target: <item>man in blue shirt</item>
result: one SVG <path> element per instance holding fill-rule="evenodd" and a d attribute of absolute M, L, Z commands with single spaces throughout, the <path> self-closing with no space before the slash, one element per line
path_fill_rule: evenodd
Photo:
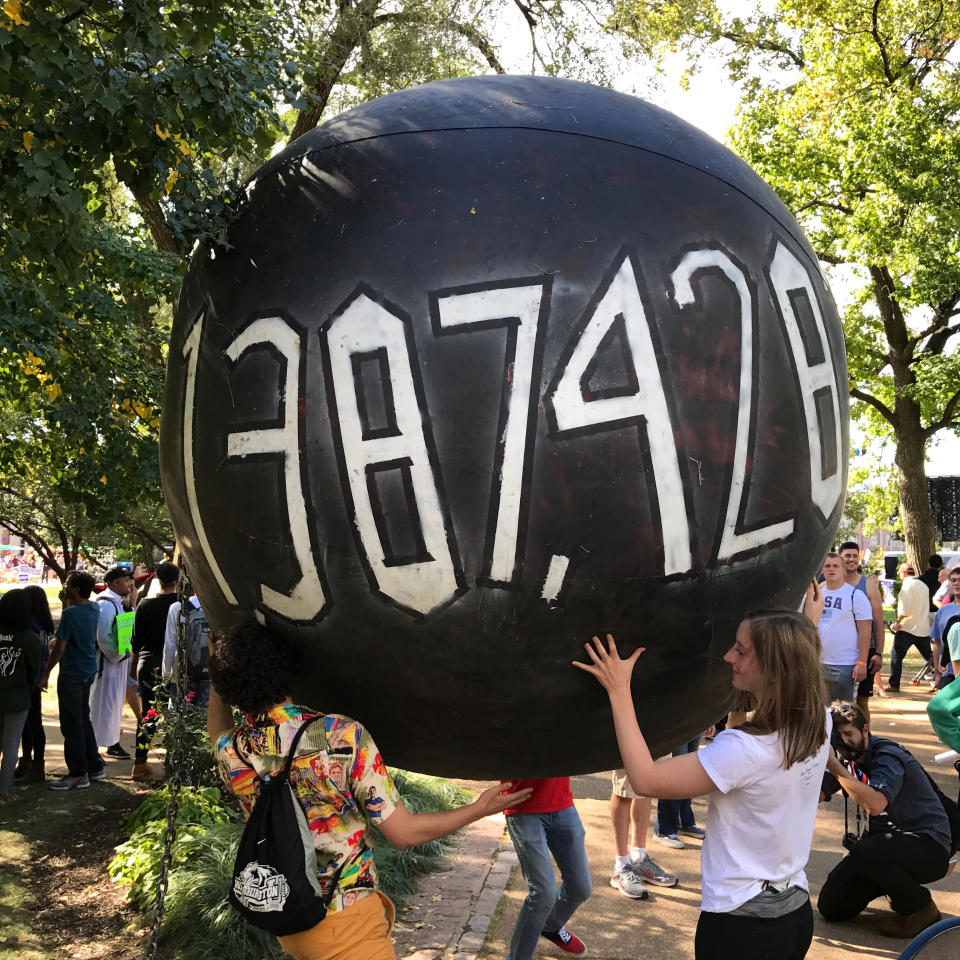
<path fill-rule="evenodd" d="M 41 683 L 42 689 L 46 689 L 52 669 L 59 664 L 60 668 L 57 686 L 61 730 L 64 740 L 64 756 L 68 769 L 67 775 L 50 783 L 51 790 L 87 789 L 92 781 L 105 778 L 105 764 L 99 755 L 90 717 L 90 689 L 97 672 L 97 627 L 99 619 L 99 606 L 89 599 L 95 584 L 90 574 L 74 571 L 68 576 L 61 595 L 64 602 L 64 609 L 56 636 L 56 642 Z"/>
<path fill-rule="evenodd" d="M 894 913 L 880 922 L 879 931 L 887 936 L 909 939 L 940 919 L 940 913 L 925 885 L 945 877 L 952 848 L 951 826 L 942 803 L 929 778 L 915 758 L 894 741 L 874 736 L 859 708 L 851 705 L 833 708 L 833 735 L 839 753 L 852 767 L 844 766 L 833 754 L 828 757 L 827 768 L 839 781 L 845 792 L 869 814 L 869 829 L 850 849 L 850 853 L 831 870 L 820 892 L 818 908 L 827 921 L 851 921 L 873 900 L 886 894 Z"/>

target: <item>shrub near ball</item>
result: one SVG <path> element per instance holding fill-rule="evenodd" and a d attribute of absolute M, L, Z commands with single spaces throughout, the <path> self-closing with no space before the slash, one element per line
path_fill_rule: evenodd
<path fill-rule="evenodd" d="M 605 697 L 569 665 L 593 632 L 612 630 L 626 652 L 640 642 L 648 648 L 634 686 L 639 719 L 655 750 L 667 751 L 725 713 L 728 669 L 720 660 L 746 610 L 796 605 L 832 538 L 843 504 L 847 439 L 846 371 L 841 327 L 815 257 L 786 208 L 749 168 L 708 136 L 643 101 L 592 86 L 547 78 L 485 77 L 431 84 L 366 103 L 296 141 L 253 176 L 226 247 L 199 251 L 183 286 L 171 346 L 161 452 L 166 497 L 200 597 L 219 628 L 254 614 L 298 645 L 307 660 L 295 697 L 313 706 L 362 718 L 391 762 L 425 772 L 482 777 L 540 776 L 605 769 L 620 763 Z"/>

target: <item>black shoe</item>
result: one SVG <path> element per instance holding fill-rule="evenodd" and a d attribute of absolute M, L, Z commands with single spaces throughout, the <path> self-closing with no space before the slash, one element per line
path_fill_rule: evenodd
<path fill-rule="evenodd" d="M 119 742 L 107 748 L 105 752 L 109 757 L 120 759 L 131 759 L 131 755 L 125 750 L 122 747 Z"/>

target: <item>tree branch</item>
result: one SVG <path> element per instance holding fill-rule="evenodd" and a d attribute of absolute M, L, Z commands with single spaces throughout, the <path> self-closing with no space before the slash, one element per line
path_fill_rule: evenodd
<path fill-rule="evenodd" d="M 829 254 L 824 251 L 815 251 L 818 260 L 833 265 L 839 265 L 848 262 L 847 260 L 838 256 L 833 254 Z"/>
<path fill-rule="evenodd" d="M 749 45 L 755 48 L 785 55 L 799 68 L 803 68 L 805 64 L 804 57 L 785 44 L 779 44 L 771 40 L 763 39 L 743 33 L 729 32 L 720 32 L 720 36 L 731 41 L 740 46 Z"/>
<path fill-rule="evenodd" d="M 851 397 L 861 401 L 873 407 L 892 425 L 896 426 L 896 419 L 895 415 L 883 402 L 869 394 L 856 388 L 851 388 L 849 392 Z"/>
<path fill-rule="evenodd" d="M 834 202 L 818 199 L 811 200 L 797 208 L 798 213 L 808 209 L 821 207 L 835 210 L 846 215 L 853 215 L 855 211 L 850 207 L 838 202 Z"/>
<path fill-rule="evenodd" d="M 927 440 L 940 430 L 953 424 L 953 417 L 960 399 L 960 390 L 957 390 L 947 402 L 940 418 L 929 425 L 923 430 L 923 439 Z"/>
<path fill-rule="evenodd" d="M 911 337 L 911 343 L 916 344 L 929 337 L 935 338 L 937 342 L 928 344 L 924 352 L 941 353 L 946 342 L 959 328 L 950 330 L 949 321 L 958 312 L 957 307 L 960 302 L 960 289 L 942 300 L 935 308 L 933 321 L 926 329 Z"/>
<path fill-rule="evenodd" d="M 881 0 L 874 0 L 872 11 L 872 26 L 871 33 L 880 53 L 883 64 L 883 71 L 885 76 L 889 83 L 895 82 L 895 76 L 891 73 L 890 65 L 884 41 L 880 36 L 878 18 Z"/>

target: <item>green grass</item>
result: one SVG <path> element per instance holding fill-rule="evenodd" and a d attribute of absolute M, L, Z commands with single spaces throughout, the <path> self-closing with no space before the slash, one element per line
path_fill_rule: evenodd
<path fill-rule="evenodd" d="M 0 929 L 0 960 L 51 960 L 54 956 L 41 948 L 31 930 L 35 912 L 26 885 L 23 866 L 29 859 L 29 845 L 22 835 L 8 831 L 0 831 L 0 915 L 3 919 Z"/>

